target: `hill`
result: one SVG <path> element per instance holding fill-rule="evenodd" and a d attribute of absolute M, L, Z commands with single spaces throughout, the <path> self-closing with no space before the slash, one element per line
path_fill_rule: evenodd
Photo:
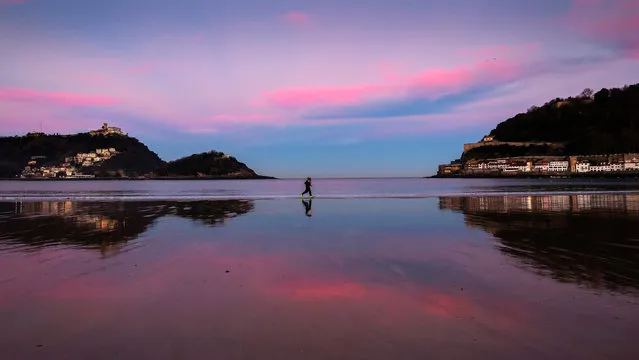
<path fill-rule="evenodd" d="M 519 114 L 498 124 L 490 133 L 495 142 L 547 142 L 556 143 L 561 146 L 531 146 L 501 145 L 476 147 L 464 152 L 462 159 L 477 159 L 486 158 L 541 155 L 562 155 L 607 154 L 639 152 L 639 83 L 621 88 L 603 89 L 596 92 L 586 88 L 579 96 L 564 98 L 556 98 L 539 107 L 533 106 L 527 112 Z"/>
<path fill-rule="evenodd" d="M 0 137 L 0 177 L 15 177 L 21 173 L 27 164 L 32 161 L 32 167 L 64 167 L 64 163 L 69 163 L 68 158 L 71 157 L 83 164 L 85 155 L 90 154 L 96 155 L 91 162 L 91 166 L 76 166 L 78 173 L 108 176 L 136 176 L 151 172 L 155 169 L 163 165 L 162 159 L 145 145 L 135 138 L 123 135 L 112 134 L 106 135 L 92 135 L 87 132 L 73 135 L 28 134 L 27 136 Z M 94 154 L 98 151 L 102 153 L 102 149 L 113 149 L 114 151 L 102 154 Z"/>
<path fill-rule="evenodd" d="M 185 177 L 212 178 L 233 178 L 237 179 L 254 178 L 270 178 L 265 176 L 259 175 L 245 164 L 233 157 L 217 151 L 210 151 L 181 158 L 164 164 L 160 169 L 155 172 L 157 176 L 176 178 Z"/>
<path fill-rule="evenodd" d="M 145 177 L 162 178 L 166 177 L 179 178 L 269 178 L 257 174 L 245 164 L 230 156 L 215 151 L 193 155 L 167 163 L 136 138 L 122 134 L 119 128 L 110 128 L 105 123 L 102 129 L 85 133 L 69 135 L 31 133 L 24 136 L 0 137 L 0 178 L 59 178 L 63 177 L 128 178 Z"/>

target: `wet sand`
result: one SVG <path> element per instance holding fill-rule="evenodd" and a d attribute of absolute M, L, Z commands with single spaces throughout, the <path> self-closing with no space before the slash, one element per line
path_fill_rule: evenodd
<path fill-rule="evenodd" d="M 583 195 L 451 197 L 420 199 L 365 199 L 265 200 L 105 202 L 46 201 L 0 203 L 0 351 L 6 359 L 450 359 L 635 359 L 639 346 L 635 339 L 639 326 L 639 194 Z"/>

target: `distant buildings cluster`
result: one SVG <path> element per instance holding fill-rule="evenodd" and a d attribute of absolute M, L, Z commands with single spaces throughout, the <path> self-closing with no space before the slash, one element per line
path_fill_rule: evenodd
<path fill-rule="evenodd" d="M 90 178 L 95 176 L 83 174 L 81 170 L 85 168 L 93 167 L 102 165 L 103 161 L 107 160 L 120 153 L 114 148 L 105 148 L 96 150 L 88 153 L 77 153 L 76 155 L 65 158 L 64 163 L 56 165 L 46 165 L 42 164 L 47 161 L 45 156 L 32 156 L 23 170 L 20 177 L 25 178 Z"/>
<path fill-rule="evenodd" d="M 562 175 L 574 173 L 604 173 L 627 172 L 639 172 L 639 154 L 633 153 L 625 154 L 589 155 L 565 156 L 529 156 L 486 159 L 472 159 L 464 161 L 460 160 L 438 166 L 438 175 L 442 176 L 449 175 L 516 175 L 520 174 L 555 175 Z M 464 144 L 464 150 L 495 144 L 507 144 L 494 141 L 493 137 L 485 136 L 480 143 Z M 526 146 L 537 143 L 507 143 L 517 146 Z"/>
<path fill-rule="evenodd" d="M 64 163 L 54 165 L 46 164 L 47 160 L 46 156 L 32 156 L 20 174 L 20 178 L 92 178 L 96 175 L 91 175 L 83 174 L 82 169 L 101 166 L 104 161 L 120 153 L 114 148 L 99 148 L 94 151 L 86 153 L 78 153 L 73 156 L 64 158 Z M 123 135 L 121 128 L 108 126 L 108 123 L 104 123 L 100 129 L 88 132 L 93 136 L 100 135 Z M 26 135 L 29 136 L 44 136 L 45 134 L 41 132 L 33 132 Z"/>
<path fill-rule="evenodd" d="M 545 174 L 596 173 L 639 172 L 639 154 L 631 153 L 627 154 L 597 155 L 569 156 L 538 156 L 489 159 L 473 159 L 463 162 L 459 161 L 439 166 L 438 175 L 451 175 L 455 174 L 468 175 L 490 175 Z"/>

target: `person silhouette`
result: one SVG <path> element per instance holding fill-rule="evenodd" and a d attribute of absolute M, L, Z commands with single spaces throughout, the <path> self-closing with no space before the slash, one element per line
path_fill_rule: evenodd
<path fill-rule="evenodd" d="M 304 194 L 308 193 L 310 198 L 313 198 L 311 187 L 312 186 L 310 177 L 307 177 L 306 181 L 304 183 L 305 187 L 305 191 L 301 194 L 300 193 L 300 197 L 303 197 Z"/>
<path fill-rule="evenodd" d="M 309 217 L 313 216 L 312 215 L 311 210 L 312 212 L 312 200 L 306 200 L 302 199 L 302 203 L 305 209 L 305 215 Z"/>

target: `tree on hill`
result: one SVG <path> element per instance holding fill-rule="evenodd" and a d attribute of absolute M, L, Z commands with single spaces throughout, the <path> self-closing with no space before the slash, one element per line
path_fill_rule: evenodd
<path fill-rule="evenodd" d="M 254 171 L 233 157 L 217 151 L 211 151 L 189 156 L 173 161 L 167 163 L 155 173 L 160 176 L 193 177 L 191 176 L 206 177 L 249 177 L 247 178 L 260 177 Z"/>
<path fill-rule="evenodd" d="M 557 142 L 565 144 L 564 155 L 573 154 L 597 154 L 639 152 L 639 84 L 623 87 L 625 88 L 602 89 L 594 93 L 591 89 L 586 89 L 576 98 L 561 99 L 557 98 L 537 108 L 530 108 L 528 112 L 519 114 L 499 124 L 490 133 L 496 140 L 520 142 L 524 141 Z"/>

